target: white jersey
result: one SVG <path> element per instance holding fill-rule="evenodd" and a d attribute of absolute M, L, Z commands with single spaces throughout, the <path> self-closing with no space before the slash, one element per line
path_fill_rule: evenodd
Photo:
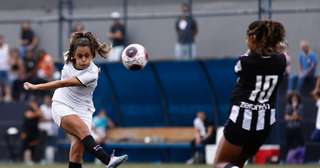
<path fill-rule="evenodd" d="M 317 103 L 318 109 L 317 114 L 316 125 L 316 129 L 319 129 L 320 131 L 320 101 L 318 98 Z"/>
<path fill-rule="evenodd" d="M 206 135 L 206 131 L 204 122 L 199 118 L 196 118 L 193 123 L 194 124 L 194 128 L 198 130 L 199 130 L 200 134 L 201 137 L 205 137 Z"/>
<path fill-rule="evenodd" d="M 95 110 L 93 103 L 93 93 L 97 84 L 99 69 L 92 61 L 88 68 L 81 70 L 79 70 L 75 69 L 72 63 L 65 64 L 62 70 L 61 79 L 61 80 L 70 78 L 75 77 L 83 84 L 83 86 L 65 87 L 56 89 L 53 96 L 52 100 L 58 102 L 62 103 L 71 107 L 72 108 L 84 108 L 85 111 L 88 110 L 92 112 L 96 111 Z"/>

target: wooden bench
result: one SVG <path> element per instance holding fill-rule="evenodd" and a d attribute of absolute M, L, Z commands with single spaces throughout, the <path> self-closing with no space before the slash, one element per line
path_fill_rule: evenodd
<path fill-rule="evenodd" d="M 194 131 L 193 127 L 162 127 L 150 128 L 140 127 L 132 127 L 130 128 L 119 128 L 109 129 L 107 133 L 107 142 L 119 142 L 124 141 L 138 143 L 154 143 L 151 141 L 155 140 L 159 143 L 175 143 L 190 142 L 194 137 Z"/>
<path fill-rule="evenodd" d="M 107 130 L 107 140 L 101 145 L 110 153 L 114 148 L 120 153 L 129 155 L 130 161 L 135 162 L 182 162 L 188 159 L 191 155 L 191 147 L 190 142 L 194 137 L 194 129 L 191 127 L 159 127 L 155 128 L 137 127 L 132 127 L 128 128 L 115 128 Z M 61 153 L 67 153 L 66 150 L 69 150 L 70 146 L 69 141 L 60 141 L 57 147 Z M 146 137 L 153 138 L 157 139 L 161 141 L 150 141 L 150 143 L 146 143 L 144 139 L 149 139 Z M 64 157 L 64 160 L 68 159 L 68 155 L 59 155 L 60 157 Z"/>

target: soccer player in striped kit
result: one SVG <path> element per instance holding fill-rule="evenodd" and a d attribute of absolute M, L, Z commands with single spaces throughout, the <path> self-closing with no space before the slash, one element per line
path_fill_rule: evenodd
<path fill-rule="evenodd" d="M 70 43 L 69 50 L 65 55 L 65 64 L 62 70 L 61 80 L 35 85 L 28 82 L 24 83 L 24 88 L 27 90 L 43 90 L 56 89 L 53 97 L 52 110 L 52 115 L 54 120 L 58 126 L 64 129 L 71 139 L 71 146 L 69 156 L 69 168 L 81 168 L 84 149 L 86 149 L 90 152 L 109 168 L 115 168 L 126 160 L 127 160 L 128 156 L 124 155 L 117 157 L 113 155 L 108 155 L 100 145 L 99 146 L 91 135 L 92 121 L 92 115 L 95 110 L 92 99 L 94 89 L 97 85 L 99 69 L 93 62 L 93 60 L 97 52 L 102 57 L 106 58 L 110 51 L 111 47 L 105 43 L 99 42 L 91 32 L 77 32 L 72 35 Z"/>
<path fill-rule="evenodd" d="M 235 67 L 235 71 L 238 77 L 237 83 L 232 93 L 229 120 L 226 123 L 223 136 L 218 146 L 213 168 L 242 168 L 247 160 L 254 155 L 265 141 L 268 136 L 271 129 L 275 122 L 275 109 L 277 88 L 285 72 L 286 64 L 285 56 L 279 50 L 280 43 L 284 41 L 285 35 L 285 30 L 282 24 L 278 22 L 269 20 L 267 21 L 255 21 L 248 26 L 247 33 L 247 45 L 250 51 L 240 57 Z"/>

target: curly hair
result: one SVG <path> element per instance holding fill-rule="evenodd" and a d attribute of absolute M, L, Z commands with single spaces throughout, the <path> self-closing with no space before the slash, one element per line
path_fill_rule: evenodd
<path fill-rule="evenodd" d="M 97 38 L 90 32 L 76 32 L 74 33 L 73 33 L 71 38 L 70 40 L 69 49 L 68 51 L 64 53 L 65 62 L 68 63 L 73 61 L 74 60 L 73 58 L 77 47 L 82 46 L 87 46 L 90 48 L 92 55 L 93 53 L 93 59 L 95 56 L 97 52 L 101 57 L 106 58 L 109 56 L 110 51 L 112 47 L 110 43 L 105 43 L 97 40 Z"/>
<path fill-rule="evenodd" d="M 252 53 L 259 55 L 271 55 L 280 54 L 278 47 L 281 42 L 285 41 L 285 30 L 283 26 L 280 22 L 268 20 L 263 20 L 265 21 L 255 21 L 250 24 L 247 30 L 247 36 L 251 36 L 254 38 L 253 42 L 255 47 L 250 49 Z"/>

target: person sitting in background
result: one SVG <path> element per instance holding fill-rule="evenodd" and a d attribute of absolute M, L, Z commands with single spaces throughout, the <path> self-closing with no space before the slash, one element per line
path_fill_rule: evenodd
<path fill-rule="evenodd" d="M 11 101 L 11 95 L 9 83 L 9 69 L 10 71 L 9 62 L 9 47 L 7 43 L 6 44 L 5 39 L 3 35 L 0 35 L 0 101 Z"/>
<path fill-rule="evenodd" d="M 23 72 L 24 74 L 24 67 L 23 62 L 20 57 L 18 48 L 13 48 L 11 49 L 10 49 L 9 65 L 10 67 L 9 76 L 11 95 L 13 101 L 19 101 L 20 99 L 20 92 L 18 88 L 16 86 L 17 82 L 19 79 L 19 73 Z M 21 91 L 23 90 L 22 85 L 24 83 L 21 83 Z"/>
<path fill-rule="evenodd" d="M 20 50 L 20 56 L 24 57 L 27 53 L 27 51 L 32 50 L 30 51 L 35 51 L 36 48 L 39 42 L 39 39 L 36 37 L 34 32 L 31 27 L 31 23 L 27 21 L 28 22 L 23 22 L 21 25 L 21 46 L 19 50 Z"/>
<path fill-rule="evenodd" d="M 26 79 L 26 75 L 25 73 L 24 68 L 20 70 L 19 70 L 17 75 L 17 79 L 14 80 L 12 84 L 12 97 L 14 101 L 25 101 L 27 96 L 27 94 L 23 87 L 24 82 L 28 81 Z"/>
<path fill-rule="evenodd" d="M 288 45 L 286 41 L 285 42 L 281 42 L 279 47 L 281 54 L 282 52 L 286 59 L 286 68 L 285 75 L 288 76 L 290 75 L 291 71 L 291 57 L 288 53 Z"/>
<path fill-rule="evenodd" d="M 285 56 L 286 60 L 286 70 L 284 76 L 284 80 L 282 81 L 286 81 L 288 82 L 287 85 L 287 92 L 289 93 L 293 91 L 292 88 L 293 90 L 293 85 L 292 80 L 289 79 L 292 78 L 293 78 L 291 71 L 291 65 L 292 67 L 291 63 L 292 65 L 291 57 L 288 53 L 288 44 L 285 40 L 285 42 L 281 42 L 279 45 L 279 47 L 280 53 L 281 53 Z"/>
<path fill-rule="evenodd" d="M 22 153 L 23 151 L 23 157 L 26 164 L 32 164 L 35 160 L 35 162 L 39 161 L 39 157 L 37 153 L 36 152 L 36 148 L 39 143 L 39 134 L 38 123 L 41 117 L 41 112 L 37 103 L 35 100 L 31 100 L 28 105 L 27 109 L 24 113 L 24 119 L 23 121 L 21 135 L 20 134 L 22 141 L 23 139 Z"/>
<path fill-rule="evenodd" d="M 285 114 L 284 118 L 286 123 L 286 133 L 285 131 L 286 139 L 286 143 L 288 151 L 287 155 L 286 162 L 290 164 L 302 164 L 304 161 L 305 148 L 304 145 L 304 138 L 302 128 L 302 116 L 303 110 L 300 97 L 297 93 L 293 92 L 288 95 L 288 97 Z"/>
<path fill-rule="evenodd" d="M 187 161 L 187 164 L 200 163 L 202 163 L 204 158 L 198 150 L 197 152 L 197 146 L 201 145 L 205 146 L 207 144 L 213 144 L 215 139 L 214 129 L 212 124 L 207 121 L 205 113 L 201 111 L 199 111 L 198 113 L 197 111 L 196 117 L 193 122 L 195 132 L 195 138 L 191 141 L 192 153 L 192 158 Z"/>
<path fill-rule="evenodd" d="M 105 110 L 100 110 L 97 115 L 93 117 L 93 132 L 95 136 L 93 137 L 96 139 L 97 143 L 102 143 L 106 140 L 106 136 L 107 128 L 114 128 L 115 126 L 113 122 L 107 115 L 107 114 Z"/>
<path fill-rule="evenodd" d="M 55 148 L 55 139 L 58 134 L 58 127 L 54 122 L 51 113 L 52 108 L 51 105 L 52 104 L 51 97 L 50 95 L 46 95 L 44 98 L 44 102 L 43 103 L 40 107 L 41 115 L 42 116 L 39 123 L 39 129 L 41 132 L 42 148 L 41 152 L 45 154 L 44 155 L 43 163 L 50 164 L 54 162 Z"/>
<path fill-rule="evenodd" d="M 10 68 L 9 77 L 10 82 L 11 84 L 14 80 L 18 79 L 19 71 L 23 71 L 24 69 L 23 61 L 22 60 L 19 55 L 19 50 L 16 48 L 11 48 L 9 54 L 10 52 L 9 63 Z"/>
<path fill-rule="evenodd" d="M 111 15 L 112 21 L 113 19 L 112 24 L 109 31 L 108 36 L 112 42 L 112 48 L 108 61 L 112 62 L 116 62 L 121 60 L 121 54 L 125 46 L 125 29 L 124 25 L 120 22 L 120 13 L 118 12 L 112 12 Z"/>
<path fill-rule="evenodd" d="M 39 52 L 39 59 L 37 65 L 37 75 L 38 77 L 43 79 L 47 81 L 49 81 L 53 80 L 53 76 L 55 67 L 54 66 L 54 62 L 51 55 L 48 54 L 44 49 L 40 49 Z"/>
<path fill-rule="evenodd" d="M 315 76 L 315 74 L 317 63 L 317 56 L 315 52 L 311 50 L 311 49 L 308 42 L 304 40 L 303 39 L 300 43 L 301 53 L 300 51 L 299 58 L 299 75 L 297 87 L 297 91 L 300 93 L 305 82 L 312 80 Z"/>

